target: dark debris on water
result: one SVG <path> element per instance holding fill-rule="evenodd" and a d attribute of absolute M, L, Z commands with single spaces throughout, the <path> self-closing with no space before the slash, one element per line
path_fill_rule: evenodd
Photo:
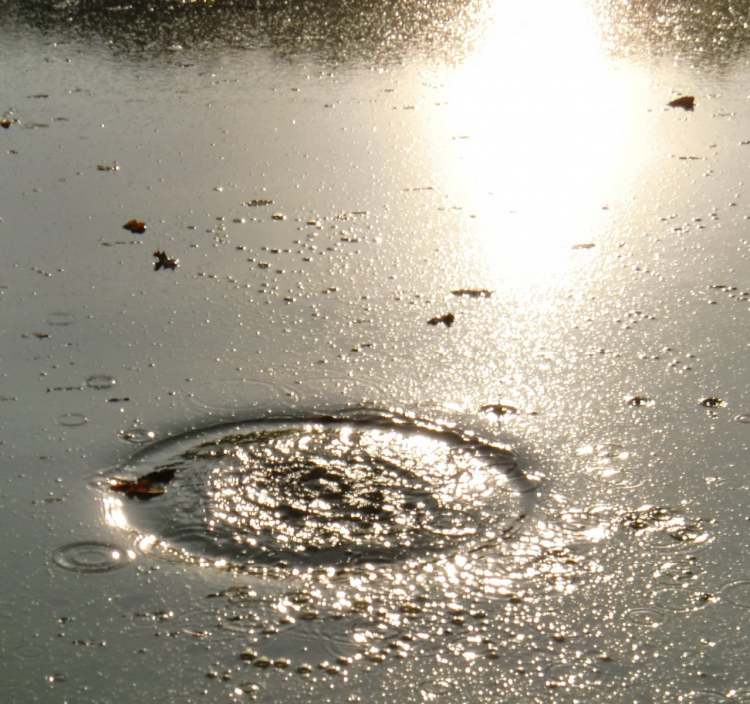
<path fill-rule="evenodd" d="M 650 406 L 654 405 L 654 401 L 649 397 L 641 395 L 636 395 L 627 399 L 627 404 L 632 407 L 641 407 Z"/>
<path fill-rule="evenodd" d="M 143 234 L 147 228 L 147 227 L 144 221 L 141 221 L 134 218 L 129 221 L 123 225 L 123 228 L 135 234 Z"/>
<path fill-rule="evenodd" d="M 517 415 L 520 411 L 514 406 L 503 404 L 488 404 L 480 407 L 480 412 L 492 413 L 498 416 L 511 415 Z"/>
<path fill-rule="evenodd" d="M 134 480 L 122 479 L 114 479 L 110 481 L 109 487 L 112 491 L 125 494 L 126 497 L 130 499 L 136 498 L 143 501 L 152 499 L 165 493 L 166 486 L 175 476 L 176 470 L 172 468 L 165 468 L 148 473 Z"/>
<path fill-rule="evenodd" d="M 163 268 L 166 269 L 175 270 L 179 264 L 179 259 L 168 257 L 164 251 L 158 250 L 153 253 L 153 256 L 157 258 L 157 260 L 154 264 L 154 270 L 158 271 Z"/>
<path fill-rule="evenodd" d="M 455 315 L 450 312 L 441 316 L 436 316 L 428 320 L 427 324 L 434 326 L 436 326 L 439 324 L 443 324 L 447 327 L 449 327 L 453 324 L 455 320 Z"/>
<path fill-rule="evenodd" d="M 461 288 L 450 291 L 455 296 L 461 297 L 482 298 L 490 298 L 494 292 L 492 290 L 481 288 Z"/>
<path fill-rule="evenodd" d="M 689 96 L 681 96 L 671 101 L 667 105 L 670 107 L 676 108 L 680 108 L 687 111 L 693 111 L 695 104 L 695 100 L 694 96 Z"/>

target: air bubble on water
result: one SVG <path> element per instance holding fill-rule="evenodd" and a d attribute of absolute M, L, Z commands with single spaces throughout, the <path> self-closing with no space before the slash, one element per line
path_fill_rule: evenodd
<path fill-rule="evenodd" d="M 156 433 L 155 431 L 140 427 L 132 427 L 132 428 L 120 430 L 117 435 L 119 439 L 125 442 L 133 444 L 145 444 L 153 441 L 156 437 Z"/>
<path fill-rule="evenodd" d="M 109 375 L 101 374 L 89 376 L 86 380 L 86 386 L 92 389 L 101 390 L 107 389 L 113 387 L 116 383 L 115 378 Z"/>
<path fill-rule="evenodd" d="M 78 413 L 63 413 L 56 418 L 57 422 L 60 426 L 67 427 L 76 427 L 85 425 L 88 421 L 88 419 L 85 415 Z"/>

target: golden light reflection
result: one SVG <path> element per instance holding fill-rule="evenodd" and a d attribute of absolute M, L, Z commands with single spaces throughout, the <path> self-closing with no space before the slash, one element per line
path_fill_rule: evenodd
<path fill-rule="evenodd" d="M 595 240 L 609 204 L 617 201 L 642 167 L 637 147 L 646 141 L 644 120 L 648 78 L 635 67 L 616 63 L 607 53 L 598 19 L 585 1 L 561 3 L 494 3 L 486 19 L 487 32 L 477 49 L 447 80 L 447 102 L 434 129 L 436 171 L 450 204 L 461 207 L 469 268 L 484 267 L 482 282 L 548 284 L 552 277 L 564 275 L 583 257 L 597 255 L 573 249 L 576 244 L 586 245 Z"/>
<path fill-rule="evenodd" d="M 102 504 L 105 523 L 114 528 L 125 531 L 130 530 L 130 524 L 123 509 L 123 502 L 118 498 L 111 496 L 102 496 Z"/>

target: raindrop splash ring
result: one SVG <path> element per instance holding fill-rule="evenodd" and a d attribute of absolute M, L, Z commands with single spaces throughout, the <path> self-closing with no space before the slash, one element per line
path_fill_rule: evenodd
<path fill-rule="evenodd" d="M 457 549 L 476 549 L 508 539 L 516 531 L 527 512 L 529 484 L 519 470 L 511 450 L 479 439 L 471 433 L 407 416 L 375 411 L 353 411 L 340 414 L 269 418 L 215 426 L 182 434 L 146 447 L 121 466 L 105 474 L 96 482 L 110 523 L 136 533 L 139 542 L 186 561 L 248 570 L 253 566 L 324 565 L 403 560 L 413 556 L 441 554 Z"/>

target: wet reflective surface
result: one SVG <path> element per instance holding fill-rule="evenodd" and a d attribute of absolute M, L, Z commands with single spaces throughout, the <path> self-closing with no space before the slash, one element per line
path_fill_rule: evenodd
<path fill-rule="evenodd" d="M 517 472 L 512 454 L 447 429 L 388 414 L 361 411 L 344 415 L 254 422 L 212 428 L 156 445 L 135 457 L 109 481 L 100 481 L 104 509 L 114 526 L 135 528 L 140 544 L 155 544 L 192 562 L 206 562 L 250 572 L 256 564 L 339 564 L 402 560 L 412 556 L 441 554 L 507 540 L 526 513 L 520 494 L 532 491 L 533 485 Z M 150 470 L 139 478 L 146 491 L 125 491 L 130 504 L 107 495 L 120 486 L 122 474 L 144 466 Z"/>
<path fill-rule="evenodd" d="M 749 702 L 748 398 L 746 366 L 750 295 L 745 184 L 749 137 L 748 3 L 603 1 L 531 4 L 460 0 L 413 2 L 25 2 L 7 0 L 0 5 L 0 501 L 4 514 L 0 700 L 16 702 L 380 701 Z"/>

